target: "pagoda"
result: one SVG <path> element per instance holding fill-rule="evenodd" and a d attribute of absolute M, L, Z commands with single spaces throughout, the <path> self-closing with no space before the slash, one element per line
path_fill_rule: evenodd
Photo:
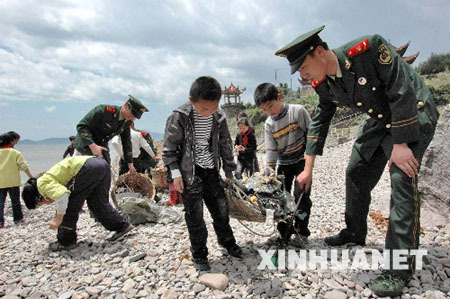
<path fill-rule="evenodd" d="M 225 104 L 231 104 L 230 98 L 234 98 L 234 104 L 241 104 L 241 100 L 240 95 L 241 94 L 246 90 L 246 88 L 240 89 L 238 85 L 237 87 L 231 82 L 230 86 L 229 87 L 225 87 L 223 91 L 222 89 L 222 92 L 224 99 Z"/>

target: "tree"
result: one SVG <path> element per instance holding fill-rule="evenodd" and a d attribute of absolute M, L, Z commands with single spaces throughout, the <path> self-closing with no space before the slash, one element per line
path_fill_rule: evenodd
<path fill-rule="evenodd" d="M 427 61 L 421 63 L 416 69 L 421 75 L 433 74 L 445 71 L 450 69 L 450 53 L 444 54 L 438 54 L 432 53 L 430 57 Z"/>

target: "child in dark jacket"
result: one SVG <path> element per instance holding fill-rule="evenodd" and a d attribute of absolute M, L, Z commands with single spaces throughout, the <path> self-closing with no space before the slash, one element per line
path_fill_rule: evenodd
<path fill-rule="evenodd" d="M 226 120 L 225 114 L 218 108 L 221 96 L 221 87 L 215 78 L 208 77 L 200 77 L 192 84 L 189 95 L 189 102 L 175 109 L 167 120 L 162 154 L 164 163 L 169 169 L 174 182 L 175 189 L 183 194 L 183 201 L 185 209 L 185 218 L 190 238 L 192 258 L 196 269 L 200 271 L 206 271 L 210 269 L 208 260 L 207 237 L 207 231 L 203 215 L 203 201 L 208 209 L 213 219 L 213 226 L 218 239 L 218 243 L 226 249 L 231 256 L 242 258 L 242 250 L 236 243 L 229 221 L 229 211 L 228 202 L 221 184 L 219 171 L 221 165 L 228 180 L 233 179 L 233 171 L 236 167 L 233 157 L 233 148 Z"/>
<path fill-rule="evenodd" d="M 255 153 L 257 144 L 255 135 L 252 127 L 249 122 L 248 118 L 240 118 L 237 123 L 240 131 L 237 135 L 235 141 L 235 149 L 238 153 L 238 163 L 237 168 L 235 172 L 235 177 L 238 179 L 242 179 L 242 175 L 244 171 L 247 171 L 249 177 L 253 175 L 254 171 L 254 165 Z"/>

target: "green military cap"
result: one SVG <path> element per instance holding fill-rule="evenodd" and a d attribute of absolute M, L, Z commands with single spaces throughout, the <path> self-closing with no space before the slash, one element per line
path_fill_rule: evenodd
<path fill-rule="evenodd" d="M 321 43 L 322 41 L 318 35 L 324 28 L 324 25 L 320 27 L 302 35 L 298 37 L 278 51 L 276 51 L 275 55 L 287 58 L 291 67 L 291 74 L 294 74 L 299 68 L 307 55 L 314 51 L 315 47 Z"/>
<path fill-rule="evenodd" d="M 127 102 L 128 103 L 133 115 L 138 119 L 141 117 L 143 112 L 148 112 L 148 109 L 143 105 L 141 101 L 130 95 L 128 95 L 129 99 Z"/>

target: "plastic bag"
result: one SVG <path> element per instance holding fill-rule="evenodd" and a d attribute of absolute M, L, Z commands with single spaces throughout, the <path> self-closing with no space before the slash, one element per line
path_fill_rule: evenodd
<path fill-rule="evenodd" d="M 129 220 L 133 225 L 150 222 L 156 223 L 156 222 L 165 224 L 170 223 L 174 223 L 178 222 L 181 218 L 181 214 L 171 209 L 164 207 L 162 207 L 154 203 L 149 202 L 147 198 L 127 197 L 121 197 L 119 205 L 119 209 L 127 216 Z"/>

